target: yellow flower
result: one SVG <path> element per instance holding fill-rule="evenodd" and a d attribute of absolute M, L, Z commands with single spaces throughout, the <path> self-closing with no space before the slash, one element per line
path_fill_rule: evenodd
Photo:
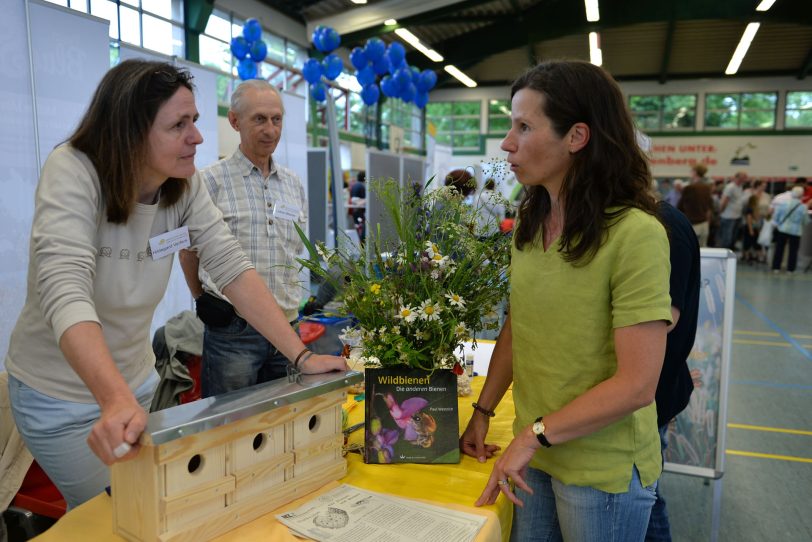
<path fill-rule="evenodd" d="M 371 293 L 375 295 L 379 295 L 381 290 L 381 285 L 376 283 L 371 285 L 370 288 Z"/>

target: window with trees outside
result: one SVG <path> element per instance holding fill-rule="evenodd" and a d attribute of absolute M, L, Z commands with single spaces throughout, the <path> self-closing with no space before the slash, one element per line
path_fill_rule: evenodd
<path fill-rule="evenodd" d="M 488 135 L 505 135 L 510 129 L 511 124 L 510 113 L 510 109 L 511 105 L 509 100 L 502 100 L 490 99 L 488 105 Z"/>
<path fill-rule="evenodd" d="M 632 95 L 629 99 L 630 110 L 638 129 L 644 132 L 679 131 L 694 131 L 696 126 L 696 112 L 697 96 L 693 94 L 676 94 L 672 95 Z"/>
<path fill-rule="evenodd" d="M 412 103 L 408 103 L 396 98 L 388 98 L 383 101 L 381 114 L 382 134 L 382 138 L 384 142 L 389 142 L 389 126 L 395 126 L 403 129 L 403 136 L 402 147 L 417 149 L 423 149 L 422 132 L 422 115 L 421 110 Z"/>
<path fill-rule="evenodd" d="M 730 130 L 775 129 L 777 98 L 777 92 L 746 92 L 744 93 L 710 93 L 705 95 L 705 128 L 709 130 L 719 129 Z"/>
<path fill-rule="evenodd" d="M 435 125 L 437 129 L 437 143 L 450 145 L 456 150 L 480 150 L 480 135 L 481 101 L 461 101 L 459 102 L 442 102 L 430 103 L 426 105 L 427 120 Z"/>
<path fill-rule="evenodd" d="M 785 118 L 785 128 L 812 128 L 812 91 L 792 91 L 787 93 L 786 97 Z"/>

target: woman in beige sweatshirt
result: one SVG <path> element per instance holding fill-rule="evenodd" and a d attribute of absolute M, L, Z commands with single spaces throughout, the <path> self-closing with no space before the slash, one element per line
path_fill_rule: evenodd
<path fill-rule="evenodd" d="M 31 239 L 26 302 L 11 337 L 5 364 L 9 373 L 9 391 L 15 420 L 28 448 L 73 508 L 109 486 L 109 464 L 136 456 L 138 439 L 146 424 L 148 406 L 157 383 L 149 332 L 154 309 L 163 297 L 170 274 L 174 252 L 186 246 L 198 253 L 201 264 L 241 314 L 291 360 L 301 361 L 299 368 L 305 374 L 347 369 L 342 357 L 310 355 L 229 231 L 194 170 L 195 148 L 203 139 L 194 124 L 198 117 L 190 74 L 167 63 L 127 61 L 110 70 L 102 80 L 76 132 L 47 158 L 37 189 Z"/>

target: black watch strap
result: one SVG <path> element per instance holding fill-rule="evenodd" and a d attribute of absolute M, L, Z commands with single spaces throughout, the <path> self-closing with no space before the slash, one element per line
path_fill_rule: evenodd
<path fill-rule="evenodd" d="M 536 433 L 536 436 L 541 445 L 547 448 L 551 447 L 551 444 L 543 433 Z M 535 420 L 536 423 L 543 421 L 543 417 L 540 417 Z"/>

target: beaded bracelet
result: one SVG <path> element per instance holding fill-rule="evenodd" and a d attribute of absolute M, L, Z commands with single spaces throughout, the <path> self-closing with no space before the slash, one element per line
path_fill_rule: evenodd
<path fill-rule="evenodd" d="M 479 405 L 478 403 L 474 402 L 473 404 L 472 402 L 472 407 L 477 411 L 491 418 L 495 417 L 495 412 L 491 410 L 489 410 Z"/>

